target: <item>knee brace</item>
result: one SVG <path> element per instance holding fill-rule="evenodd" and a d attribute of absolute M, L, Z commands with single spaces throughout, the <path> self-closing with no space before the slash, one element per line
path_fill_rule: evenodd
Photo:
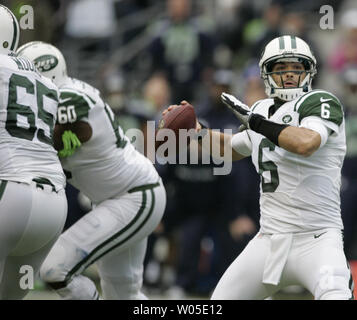
<path fill-rule="evenodd" d="M 325 266 L 321 268 L 318 281 L 314 291 L 314 295 L 316 300 L 344 300 L 353 299 L 353 282 L 351 274 L 347 267 L 339 267 Z"/>

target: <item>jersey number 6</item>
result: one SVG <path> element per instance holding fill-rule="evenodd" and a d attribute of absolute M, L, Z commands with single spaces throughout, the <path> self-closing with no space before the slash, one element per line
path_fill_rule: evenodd
<path fill-rule="evenodd" d="M 278 173 L 277 166 L 273 161 L 263 161 L 263 153 L 265 148 L 269 148 L 270 152 L 274 150 L 276 146 L 269 140 L 265 138 L 263 138 L 259 146 L 258 160 L 259 168 L 259 173 L 261 177 L 262 192 L 274 192 L 277 188 L 279 184 L 279 177 Z M 271 172 L 270 173 L 270 182 L 266 182 L 265 177 L 264 179 L 263 173 L 267 171 Z"/>

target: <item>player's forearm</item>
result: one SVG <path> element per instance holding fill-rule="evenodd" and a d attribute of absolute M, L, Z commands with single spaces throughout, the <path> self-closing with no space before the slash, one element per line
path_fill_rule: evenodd
<path fill-rule="evenodd" d="M 305 128 L 289 126 L 282 130 L 278 138 L 280 148 L 281 147 L 288 151 L 307 157 L 313 154 L 319 147 L 321 143 L 321 139 L 320 135 L 316 132 L 312 130 Z"/>
<path fill-rule="evenodd" d="M 316 132 L 312 130 L 306 128 L 284 125 L 286 124 L 281 124 L 268 120 L 260 115 L 256 115 L 254 114 L 249 121 L 249 125 L 252 130 L 263 135 L 275 144 L 282 148 L 286 150 L 306 157 L 309 156 L 318 149 L 321 143 L 321 136 Z"/>
<path fill-rule="evenodd" d="M 238 153 L 232 148 L 231 143 L 232 136 L 218 131 L 214 131 L 209 129 L 205 129 L 208 130 L 207 135 L 209 135 L 209 144 L 201 140 L 200 144 L 203 151 L 208 153 L 214 158 L 221 158 L 231 153 L 233 161 L 240 160 L 246 157 Z"/>

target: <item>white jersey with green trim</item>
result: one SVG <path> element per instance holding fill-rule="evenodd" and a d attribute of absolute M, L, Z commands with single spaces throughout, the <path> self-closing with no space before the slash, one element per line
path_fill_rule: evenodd
<path fill-rule="evenodd" d="M 135 187 L 158 182 L 159 178 L 158 174 L 150 160 L 136 150 L 124 134 L 111 109 L 102 99 L 97 89 L 82 81 L 73 78 L 69 78 L 60 88 L 60 106 L 58 110 L 58 123 L 62 124 L 83 121 L 88 123 L 92 129 L 92 135 L 90 139 L 79 147 L 72 156 L 61 159 L 62 165 L 71 184 L 90 198 L 93 203 L 97 203 L 115 196 L 123 194 Z"/>
<path fill-rule="evenodd" d="M 0 66 L 0 179 L 19 182 L 29 183 L 34 179 L 46 179 L 55 186 L 57 191 L 63 189 L 65 184 L 65 177 L 55 149 L 52 142 L 54 126 L 56 121 L 59 94 L 56 86 L 48 79 L 42 76 L 36 71 L 34 66 L 29 60 L 9 55 L 1 55 Z"/>
<path fill-rule="evenodd" d="M 281 105 L 269 119 L 277 123 L 295 126 L 302 126 L 303 119 L 319 118 L 329 131 L 328 141 L 309 157 L 305 157 L 288 151 L 277 146 L 264 136 L 251 130 L 247 130 L 232 139 L 233 149 L 236 139 L 246 139 L 254 165 L 261 178 L 260 192 L 261 232 L 268 233 L 301 232 L 331 227 L 343 229 L 340 211 L 340 198 L 341 170 L 346 151 L 346 147 L 343 108 L 338 99 L 330 93 L 322 90 L 313 90 L 294 100 Z M 268 118 L 269 108 L 274 105 L 274 99 L 264 99 L 255 103 L 252 108 L 253 112 L 260 114 Z"/>

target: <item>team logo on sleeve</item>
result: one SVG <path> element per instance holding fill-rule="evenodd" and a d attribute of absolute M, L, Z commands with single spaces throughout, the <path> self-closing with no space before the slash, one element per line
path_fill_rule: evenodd
<path fill-rule="evenodd" d="M 292 116 L 290 115 L 285 115 L 282 119 L 283 123 L 288 123 L 292 121 Z"/>
<path fill-rule="evenodd" d="M 40 72 L 44 72 L 49 71 L 55 68 L 58 64 L 58 60 L 55 56 L 51 55 L 43 55 L 34 60 L 34 63 L 36 67 Z"/>

